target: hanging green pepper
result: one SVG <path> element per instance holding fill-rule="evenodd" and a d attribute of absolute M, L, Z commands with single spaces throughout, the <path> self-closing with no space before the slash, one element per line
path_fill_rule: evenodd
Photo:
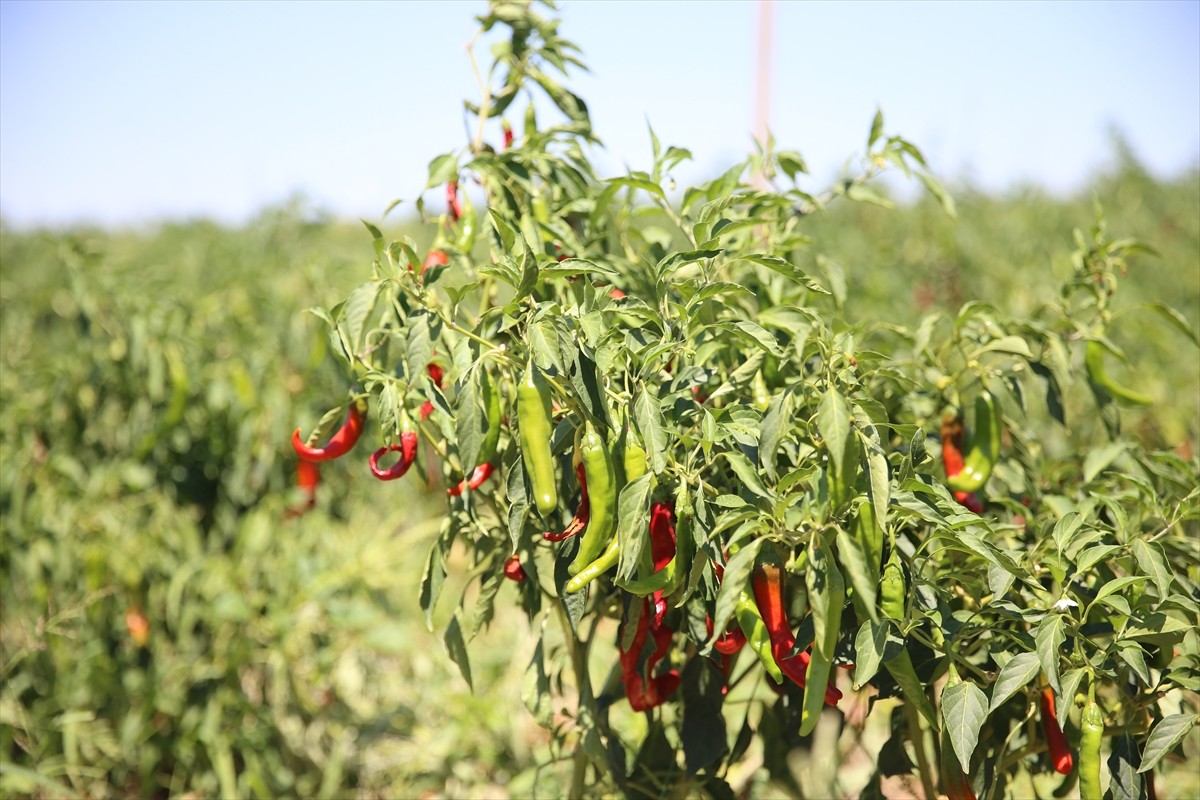
<path fill-rule="evenodd" d="M 623 461 L 624 481 L 627 485 L 646 473 L 647 469 L 647 454 L 634 437 L 632 431 L 627 431 L 622 457 Z"/>
<path fill-rule="evenodd" d="M 589 421 L 585 426 L 580 446 L 588 486 L 590 513 L 587 527 L 582 535 L 576 557 L 567 570 L 574 576 L 591 563 L 613 539 L 617 523 L 616 505 L 618 489 L 613 461 L 609 450 L 603 438 Z"/>
<path fill-rule="evenodd" d="M 572 593 L 580 591 L 590 583 L 615 567 L 619 560 L 620 554 L 619 540 L 614 537 L 602 554 L 578 571 L 566 584 L 564 588 L 565 593 Z"/>
<path fill-rule="evenodd" d="M 766 411 L 770 403 L 771 397 L 770 392 L 767 386 L 763 372 L 760 369 L 755 375 L 752 382 L 753 404 L 760 411 Z"/>
<path fill-rule="evenodd" d="M 1104 362 L 1104 356 L 1105 346 L 1098 340 L 1092 339 L 1087 342 L 1085 352 L 1085 366 L 1089 379 L 1093 385 L 1113 397 L 1116 401 L 1125 405 L 1141 406 L 1154 404 L 1153 398 L 1117 383 L 1107 372 Z"/>
<path fill-rule="evenodd" d="M 553 431 L 550 387 L 531 360 L 517 388 L 517 410 L 519 439 L 525 470 L 538 512 L 543 516 L 548 516 L 558 507 L 557 482 L 551 444 Z"/>
<path fill-rule="evenodd" d="M 985 485 L 1000 454 L 1001 427 L 997 407 L 991 395 L 985 389 L 975 401 L 975 429 L 971 447 L 964 457 L 961 471 L 947 478 L 947 484 L 954 492 L 977 492 Z"/>
<path fill-rule="evenodd" d="M 824 707 L 824 688 L 828 685 L 835 651 L 840 633 L 842 611 L 845 601 L 845 586 L 843 577 L 827 544 L 822 539 L 814 537 L 810 546 L 808 564 L 808 583 L 815 630 L 815 636 L 811 659 L 808 663 L 799 734 L 805 736 L 812 732 Z M 824 606 L 817 602 L 822 596 L 825 601 Z"/>
<path fill-rule="evenodd" d="M 1081 734 L 1079 750 L 1079 784 L 1081 800 L 1102 800 L 1101 781 L 1101 749 L 1104 731 L 1104 715 L 1094 697 L 1094 686 L 1090 692 L 1088 701 L 1083 711 L 1081 719 Z"/>
<path fill-rule="evenodd" d="M 917 709 L 934 727 L 938 727 L 937 714 L 925 693 L 925 686 L 918 677 L 906 648 L 900 648 L 892 658 L 884 661 L 884 665 L 902 691 L 905 700 L 914 704 Z M 905 603 L 907 592 L 903 571 L 894 547 L 883 571 L 880 586 L 880 610 L 885 617 L 900 622 L 906 619 Z"/>

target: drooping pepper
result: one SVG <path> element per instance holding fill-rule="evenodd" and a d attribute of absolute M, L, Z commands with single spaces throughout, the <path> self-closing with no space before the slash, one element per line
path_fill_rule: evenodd
<path fill-rule="evenodd" d="M 589 421 L 585 426 L 580 447 L 588 483 L 590 511 L 588 525 L 581 538 L 577 554 L 567 570 L 573 575 L 578 574 L 602 553 L 604 549 L 614 540 L 617 519 L 616 508 L 618 486 L 611 454 L 603 438 Z"/>
<path fill-rule="evenodd" d="M 343 456 L 356 444 L 363 430 L 365 419 L 365 402 L 355 401 L 350 404 L 347 420 L 331 438 L 324 447 L 312 447 L 302 441 L 299 427 L 294 432 L 292 438 L 293 449 L 301 459 L 311 462 L 322 462 L 332 460 Z"/>
<path fill-rule="evenodd" d="M 670 505 L 661 502 L 653 504 L 651 511 L 650 528 L 651 556 L 654 563 L 654 572 L 650 576 L 618 582 L 619 587 L 635 595 L 654 595 L 659 598 L 674 593 L 683 581 L 690 569 L 694 542 L 691 526 L 693 512 L 687 498 L 686 488 L 682 486 L 675 505 L 681 509 L 677 534 L 674 523 L 674 514 Z"/>
<path fill-rule="evenodd" d="M 985 485 L 1000 454 L 1001 427 L 997 407 L 990 393 L 984 390 L 975 401 L 975 431 L 970 449 L 964 457 L 961 471 L 947 478 L 947 485 L 955 492 L 977 492 Z"/>
<path fill-rule="evenodd" d="M 504 573 L 505 577 L 518 583 L 525 581 L 527 576 L 520 562 L 520 558 L 518 554 L 514 553 L 506 560 L 504 567 Z"/>
<path fill-rule="evenodd" d="M 557 533 L 548 531 L 543 534 L 543 538 L 547 541 L 562 541 L 580 533 L 585 529 L 588 523 L 590 514 L 590 506 L 585 469 L 581 461 L 574 466 L 581 493 L 580 500 L 574 517 L 562 531 Z"/>
<path fill-rule="evenodd" d="M 940 434 L 942 449 L 943 465 L 948 479 L 958 476 L 964 469 L 964 459 L 962 454 L 964 433 L 961 416 L 953 412 L 949 412 L 942 417 Z M 960 491 L 952 491 L 954 498 L 967 509 L 977 514 L 983 512 L 983 504 L 974 492 Z"/>
<path fill-rule="evenodd" d="M 761 664 L 777 685 L 784 683 L 783 673 L 774 658 L 771 639 L 760 611 L 753 598 L 747 590 L 742 590 L 735 607 L 735 616 L 740 629 Z"/>
<path fill-rule="evenodd" d="M 377 478 L 385 481 L 394 480 L 404 476 L 416 460 L 418 445 L 418 438 L 417 433 L 407 413 L 402 413 L 400 420 L 401 439 L 399 444 L 393 444 L 376 450 L 369 459 L 369 467 L 372 474 Z M 389 452 L 400 452 L 400 458 L 390 468 L 381 469 L 378 463 L 381 458 Z"/>
<path fill-rule="evenodd" d="M 814 538 L 809 551 L 808 577 L 810 596 L 813 600 L 813 613 L 815 637 L 810 660 L 806 668 L 806 687 L 804 693 L 799 734 L 805 736 L 812 732 L 821 713 L 823 700 L 820 687 L 828 686 L 836 647 L 840 633 L 842 611 L 845 601 L 845 586 L 843 577 L 828 546 L 822 539 Z M 823 607 L 815 602 L 822 596 L 814 594 L 817 583 L 820 587 L 826 602 Z"/>
<path fill-rule="evenodd" d="M 647 637 L 652 625 L 649 599 L 643 598 L 635 633 L 629 648 L 620 652 L 620 664 L 627 697 L 634 711 L 647 711 L 663 703 L 679 686 L 680 678 L 677 670 L 670 670 L 657 676 L 653 675 L 654 668 L 665 656 L 669 648 L 673 631 L 665 625 L 659 624 L 653 626 L 654 651 L 646 658 L 644 671 L 639 667 Z M 624 630 L 629 621 L 628 612 L 618 632 L 618 641 L 624 641 Z"/>
<path fill-rule="evenodd" d="M 771 640 L 772 654 L 782 673 L 802 688 L 807 684 L 806 673 L 811 657 L 807 650 L 791 656 L 796 641 L 787 618 L 785 602 L 785 589 L 782 569 L 771 553 L 761 555 L 752 572 L 751 581 L 755 600 Z M 840 690 L 831 684 L 826 687 L 824 698 L 826 704 L 835 706 L 842 696 Z"/>
<path fill-rule="evenodd" d="M 771 396 L 762 371 L 760 370 L 755 373 L 752 383 L 752 399 L 754 407 L 761 411 L 766 411 L 770 404 Z"/>
<path fill-rule="evenodd" d="M 1071 772 L 1073 765 L 1073 756 L 1069 745 L 1056 716 L 1055 698 L 1053 689 L 1046 687 L 1040 692 L 1040 712 L 1043 729 L 1046 736 L 1048 749 L 1052 764 L 1057 772 L 1066 775 Z"/>
<path fill-rule="evenodd" d="M 1102 800 L 1101 781 L 1101 752 L 1104 730 L 1104 715 L 1095 699 L 1093 686 L 1081 716 L 1081 735 L 1079 749 L 1079 786 L 1081 800 Z"/>
<path fill-rule="evenodd" d="M 913 703 L 917 710 L 936 728 L 938 724 L 937 714 L 925 693 L 925 686 L 919 678 L 906 648 L 901 648 L 889 659 L 884 661 L 884 665 L 902 691 L 905 700 Z M 901 623 L 906 619 L 906 606 L 907 589 L 902 567 L 894 547 L 882 574 L 879 596 L 880 610 L 884 617 Z"/>
<path fill-rule="evenodd" d="M 320 482 L 320 471 L 317 463 L 299 458 L 297 462 L 297 486 L 306 498 L 303 504 L 289 509 L 285 512 L 284 519 L 292 519 L 303 515 L 316 506 L 316 492 Z"/>
<path fill-rule="evenodd" d="M 1133 406 L 1153 405 L 1154 399 L 1148 395 L 1136 391 L 1118 383 L 1108 374 L 1104 362 L 1104 355 L 1105 347 L 1100 341 L 1093 339 L 1087 342 L 1085 350 L 1085 366 L 1089 380 L 1094 386 L 1102 390 L 1121 404 Z"/>
<path fill-rule="evenodd" d="M 542 516 L 548 516 L 558 506 L 557 483 L 551 445 L 553 429 L 549 386 L 531 360 L 517 388 L 518 433 L 525 470 L 537 509 Z"/>

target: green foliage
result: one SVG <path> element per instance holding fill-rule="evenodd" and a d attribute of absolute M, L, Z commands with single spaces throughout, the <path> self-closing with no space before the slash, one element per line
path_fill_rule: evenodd
<path fill-rule="evenodd" d="M 493 53 L 466 147 L 432 159 L 428 185 L 473 194 L 474 214 L 426 216 L 410 231 L 352 231 L 284 209 L 235 232 L 195 223 L 146 234 L 3 234 L 0 510 L 5 613 L 0 633 L 0 784 L 6 793 L 42 795 L 405 796 L 421 793 L 874 796 L 918 785 L 927 797 L 967 781 L 979 797 L 1044 795 L 1073 783 L 1047 769 L 1035 709 L 1043 681 L 1054 688 L 1067 736 L 1079 740 L 1078 695 L 1099 701 L 1111 732 L 1105 780 L 1116 798 L 1141 796 L 1155 775 L 1178 794 L 1196 791 L 1184 759 L 1196 757 L 1200 682 L 1196 329 L 1200 323 L 1198 183 L 1153 180 L 1126 156 L 1090 198 L 947 196 L 918 151 L 875 113 L 857 170 L 826 190 L 812 189 L 800 153 L 768 145 L 710 182 L 674 191 L 670 171 L 691 154 L 650 137 L 648 167 L 605 179 L 593 172 L 588 106 L 564 84 L 579 53 L 528 3 L 494 2 L 480 21 Z M 645 449 L 647 473 L 615 488 L 617 560 L 582 592 L 565 592 L 579 537 L 548 543 L 541 534 L 568 526 L 580 494 L 571 458 L 583 427 L 595 430 L 620 485 L 631 447 Z M 291 429 L 327 436 L 351 395 L 369 402 L 368 440 L 327 469 L 314 512 L 293 519 Z M 784 566 L 783 622 L 807 660 L 808 687 L 772 685 L 799 658 L 761 640 L 752 655 L 720 656 L 714 646 L 729 622 L 768 616 L 747 584 L 767 558 Z M 559 503 L 540 517 L 522 458 L 515 388 L 532 361 L 556 408 L 548 434 Z M 998 404 L 999 455 L 978 493 L 950 492 L 945 469 L 985 424 L 956 415 L 987 390 Z M 397 441 L 404 417 L 420 422 L 421 459 L 402 481 L 377 483 L 364 466 L 371 449 Z M 672 559 L 647 531 L 656 503 L 675 504 L 675 562 L 660 599 L 623 588 L 658 585 L 654 565 Z M 1123 408 L 1086 367 L 1085 348 L 1100 342 L 1116 381 L 1145 391 L 1153 405 Z M 930 198 L 897 208 L 877 178 L 892 171 L 918 178 Z M 496 473 L 476 490 L 446 495 L 494 445 Z M 509 148 L 486 143 L 522 105 L 525 124 Z M 843 693 L 837 711 L 821 708 L 827 674 Z M 533 99 L 557 108 L 555 119 L 535 119 Z M 526 580 L 503 578 L 514 553 Z M 344 298 L 302 315 L 314 297 Z"/>

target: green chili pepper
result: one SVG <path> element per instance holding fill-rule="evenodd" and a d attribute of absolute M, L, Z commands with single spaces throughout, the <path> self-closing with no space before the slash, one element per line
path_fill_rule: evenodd
<path fill-rule="evenodd" d="M 502 426 L 502 389 L 485 370 L 482 375 L 481 388 L 484 399 L 488 428 L 480 447 L 478 459 L 480 464 L 491 461 L 496 454 Z"/>
<path fill-rule="evenodd" d="M 925 692 L 925 686 L 918 677 L 906 648 L 901 648 L 889 659 L 885 660 L 884 665 L 900 688 L 906 700 L 913 703 L 916 708 L 936 729 L 938 725 L 937 715 Z M 884 568 L 880 584 L 880 610 L 886 618 L 902 622 L 906 619 L 905 603 L 907 591 L 903 571 L 897 554 L 894 548 Z"/>
<path fill-rule="evenodd" d="M 645 474 L 647 470 L 647 453 L 633 437 L 632 432 L 627 431 L 622 457 L 625 483 L 630 483 Z"/>
<path fill-rule="evenodd" d="M 760 369 L 755 375 L 752 382 L 753 405 L 761 411 L 766 411 L 769 405 L 771 397 L 770 392 L 767 386 L 763 372 Z"/>
<path fill-rule="evenodd" d="M 1153 398 L 1124 386 L 1118 383 L 1107 373 L 1104 362 L 1104 355 L 1105 347 L 1099 340 L 1088 340 L 1085 351 L 1085 366 L 1089 379 L 1093 385 L 1110 395 L 1118 402 L 1127 405 L 1140 406 L 1153 404 Z"/>
<path fill-rule="evenodd" d="M 975 429 L 971 446 L 964 458 L 963 468 L 958 474 L 948 477 L 946 483 L 954 492 L 974 492 L 982 489 L 986 483 L 999 456 L 1000 448 L 1001 427 L 997 407 L 990 393 L 983 391 L 975 402 Z"/>
<path fill-rule="evenodd" d="M 1104 730 L 1104 715 L 1093 695 L 1088 701 L 1083 711 L 1081 721 L 1081 734 L 1079 750 L 1079 784 L 1081 800 L 1102 800 L 1101 781 L 1101 748 Z"/>
<path fill-rule="evenodd" d="M 753 596 L 744 588 L 739 595 L 735 609 L 735 617 L 748 643 L 763 667 L 777 684 L 783 684 L 783 674 L 774 657 L 769 632 Z"/>
<path fill-rule="evenodd" d="M 819 537 L 814 537 L 810 546 L 807 579 L 814 624 L 815 636 L 811 658 L 806 669 L 806 679 L 799 732 L 802 737 L 812 732 L 824 706 L 824 693 L 832 670 L 834 653 L 840 634 L 842 612 L 845 601 L 845 582 L 827 544 Z"/>
<path fill-rule="evenodd" d="M 517 389 L 517 410 L 520 445 L 526 473 L 538 512 L 543 516 L 548 516 L 558 506 L 557 483 L 551 446 L 553 428 L 549 386 L 531 360 Z"/>
<path fill-rule="evenodd" d="M 581 538 L 576 557 L 569 567 L 569 572 L 573 575 L 577 574 L 600 554 L 613 538 L 616 527 L 616 502 L 618 488 L 611 454 L 603 438 L 595 429 L 592 424 L 587 422 L 580 443 L 588 488 L 590 509 L 588 525 Z"/>
<path fill-rule="evenodd" d="M 581 569 L 565 584 L 565 593 L 573 593 L 581 590 L 594 580 L 616 566 L 620 556 L 619 539 L 613 538 L 609 545 L 599 557 Z"/>

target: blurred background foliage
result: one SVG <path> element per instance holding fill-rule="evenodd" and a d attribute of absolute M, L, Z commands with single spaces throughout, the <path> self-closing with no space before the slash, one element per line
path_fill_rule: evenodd
<path fill-rule="evenodd" d="M 350 388 L 327 356 L 324 324 L 302 311 L 320 297 L 343 296 L 370 274 L 371 238 L 359 224 L 330 219 L 297 201 L 273 208 L 238 229 L 195 220 L 141 231 L 0 231 L 0 561 L 4 574 L 0 628 L 0 794 L 42 797 L 235 797 L 560 796 L 571 770 L 521 701 L 532 645 L 523 613 L 500 598 L 494 623 L 471 641 L 473 695 L 417 608 L 422 555 L 438 532 L 441 483 L 369 481 L 366 464 L 374 430 L 354 456 L 325 466 L 316 511 L 292 520 L 294 460 L 287 440 L 294 426 L 308 428 Z M 1092 226 L 1098 200 L 1114 236 L 1139 238 L 1161 255 L 1137 258 L 1117 297 L 1122 308 L 1166 300 L 1200 329 L 1200 171 L 1160 180 L 1146 173 L 1117 139 L 1115 166 L 1093 182 L 1094 192 L 1058 199 L 1033 188 L 993 197 L 960 187 L 956 223 L 932 200 L 890 208 L 838 201 L 805 223 L 830 261 L 819 267 L 842 291 L 848 319 L 911 323 L 932 308 L 953 315 L 964 301 L 986 301 L 1018 316 L 1051 301 L 1071 271 L 1072 230 Z M 1159 316 L 1130 312 L 1109 331 L 1131 360 L 1114 373 L 1164 402 L 1128 412 L 1129 432 L 1147 445 L 1193 457 L 1200 432 L 1200 366 L 1184 336 Z M 419 223 L 392 221 L 384 235 L 423 237 Z M 433 620 L 440 631 L 454 610 L 443 602 Z"/>

